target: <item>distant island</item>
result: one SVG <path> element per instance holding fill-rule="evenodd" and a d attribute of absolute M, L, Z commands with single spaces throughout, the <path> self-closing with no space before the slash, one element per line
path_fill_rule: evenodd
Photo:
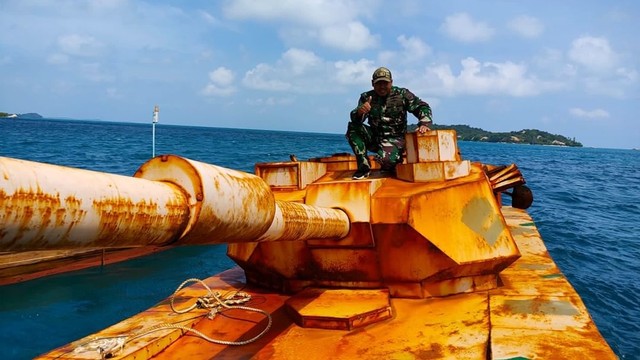
<path fill-rule="evenodd" d="M 502 143 L 531 144 L 534 145 L 547 145 L 577 147 L 583 147 L 582 144 L 574 139 L 570 139 L 564 136 L 560 135 L 551 134 L 547 132 L 534 129 L 524 129 L 519 131 L 503 132 L 491 132 L 478 128 L 471 127 L 467 125 L 441 125 L 433 124 L 432 129 L 437 130 L 452 129 L 456 131 L 458 140 L 467 141 Z M 411 125 L 408 129 L 414 130 L 417 125 Z"/>
<path fill-rule="evenodd" d="M 0 118 L 9 118 L 30 119 L 42 119 L 43 117 L 39 114 L 35 113 L 15 114 L 10 113 L 0 112 Z"/>

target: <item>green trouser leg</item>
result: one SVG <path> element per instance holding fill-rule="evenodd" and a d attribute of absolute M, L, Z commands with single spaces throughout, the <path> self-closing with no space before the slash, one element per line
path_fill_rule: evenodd
<path fill-rule="evenodd" d="M 364 169 L 362 168 L 370 169 L 371 167 L 368 159 L 367 152 L 369 150 L 374 151 L 371 131 L 369 126 L 362 123 L 357 124 L 349 121 L 346 137 L 356 157 L 358 169 Z"/>
<path fill-rule="evenodd" d="M 404 137 L 391 137 L 380 140 L 378 147 L 378 153 L 376 157 L 376 161 L 380 162 L 382 170 L 393 170 L 397 164 L 402 162 L 403 153 L 405 148 L 405 141 Z"/>

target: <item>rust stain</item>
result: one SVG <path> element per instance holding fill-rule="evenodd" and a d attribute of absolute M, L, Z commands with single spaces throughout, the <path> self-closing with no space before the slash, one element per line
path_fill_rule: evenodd
<path fill-rule="evenodd" d="M 323 212 L 311 207 L 297 203 L 276 201 L 277 205 L 281 210 L 284 220 L 285 226 L 283 235 L 283 239 L 297 240 L 298 239 L 306 239 L 312 236 L 323 238 L 332 236 L 337 239 L 343 236 L 348 232 L 349 226 L 348 217 L 344 216 L 340 217 L 342 210 L 328 209 Z"/>
<path fill-rule="evenodd" d="M 249 218 L 249 214 L 254 214 L 256 211 L 261 213 L 264 212 L 264 215 L 271 214 L 275 211 L 275 200 L 273 195 L 263 183 L 260 178 L 252 176 L 239 176 L 229 175 L 228 181 L 242 190 L 237 194 L 243 194 L 244 198 L 240 199 L 242 203 L 242 208 L 238 216 Z M 263 223 L 249 222 L 250 226 L 241 226 L 236 228 L 232 226 L 226 226 L 227 232 L 234 233 L 250 233 L 246 236 L 256 238 L 266 232 L 271 224 L 271 220 Z M 273 215 L 267 216 L 272 219 Z M 260 226 L 255 227 L 256 223 Z"/>
<path fill-rule="evenodd" d="M 298 182 L 300 168 L 298 164 L 299 163 L 288 162 L 284 163 L 257 164 L 255 169 L 256 171 L 256 175 L 260 177 L 270 186 L 275 188 L 293 186 L 298 187 Z"/>
<path fill-rule="evenodd" d="M 170 202 L 161 206 L 151 201 L 143 200 L 136 202 L 124 197 L 94 200 L 92 206 L 99 218 L 99 233 L 98 238 L 103 245 L 107 240 L 110 246 L 132 244 L 153 244 L 160 240 L 166 240 L 174 234 L 179 234 L 179 230 L 186 224 L 188 217 L 188 210 L 184 204 Z M 160 214 L 159 209 L 166 209 L 167 214 Z M 144 236 L 144 240 L 137 238 Z"/>
<path fill-rule="evenodd" d="M 31 189 L 20 188 L 10 195 L 3 191 L 0 194 L 0 209 L 2 209 L 4 226 L 1 235 L 3 239 L 3 247 L 10 248 L 16 246 L 20 248 L 29 244 L 40 246 L 47 243 L 46 232 L 47 228 L 52 227 L 60 227 L 59 217 L 61 212 L 65 211 L 59 196 L 46 193 L 39 189 L 35 190 Z M 12 240 L 4 239 L 10 232 L 12 235 Z M 29 243 L 22 245 L 17 244 Z"/>
<path fill-rule="evenodd" d="M 453 178 L 455 173 L 456 168 L 451 166 L 446 166 L 444 167 L 446 172 L 445 178 Z"/>

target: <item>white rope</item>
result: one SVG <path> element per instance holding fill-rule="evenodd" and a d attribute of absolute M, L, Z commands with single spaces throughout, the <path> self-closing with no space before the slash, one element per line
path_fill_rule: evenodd
<path fill-rule="evenodd" d="M 214 292 L 200 279 L 191 278 L 186 280 L 175 290 L 170 299 L 170 304 L 171 308 L 175 313 L 182 314 L 198 309 L 208 309 L 207 318 L 211 320 L 219 313 L 234 309 L 262 313 L 268 320 L 266 327 L 257 335 L 247 340 L 241 341 L 230 341 L 214 339 L 193 328 L 177 324 L 169 323 L 163 323 L 155 325 L 132 334 L 108 337 L 102 337 L 90 340 L 80 345 L 74 349 L 73 353 L 97 352 L 101 359 L 105 359 L 113 357 L 119 352 L 123 350 L 126 344 L 135 339 L 156 331 L 171 329 L 178 329 L 186 332 L 190 332 L 209 342 L 222 345 L 231 345 L 235 346 L 248 344 L 255 341 L 264 335 L 270 328 L 272 324 L 272 319 L 269 313 L 260 309 L 235 305 L 245 303 L 251 300 L 251 296 L 244 292 L 234 292 L 224 297 L 218 292 Z M 177 293 L 187 284 L 193 282 L 198 282 L 206 288 L 207 292 L 205 296 L 198 297 L 193 304 L 184 309 L 177 309 L 174 305 L 174 300 Z"/>

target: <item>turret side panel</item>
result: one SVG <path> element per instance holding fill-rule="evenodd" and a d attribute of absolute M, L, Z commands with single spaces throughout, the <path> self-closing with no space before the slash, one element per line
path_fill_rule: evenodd
<path fill-rule="evenodd" d="M 412 197 L 409 224 L 448 256 L 459 264 L 479 261 L 502 257 L 509 258 L 519 255 L 518 249 L 507 227 L 488 182 L 483 179 L 423 193 Z"/>

